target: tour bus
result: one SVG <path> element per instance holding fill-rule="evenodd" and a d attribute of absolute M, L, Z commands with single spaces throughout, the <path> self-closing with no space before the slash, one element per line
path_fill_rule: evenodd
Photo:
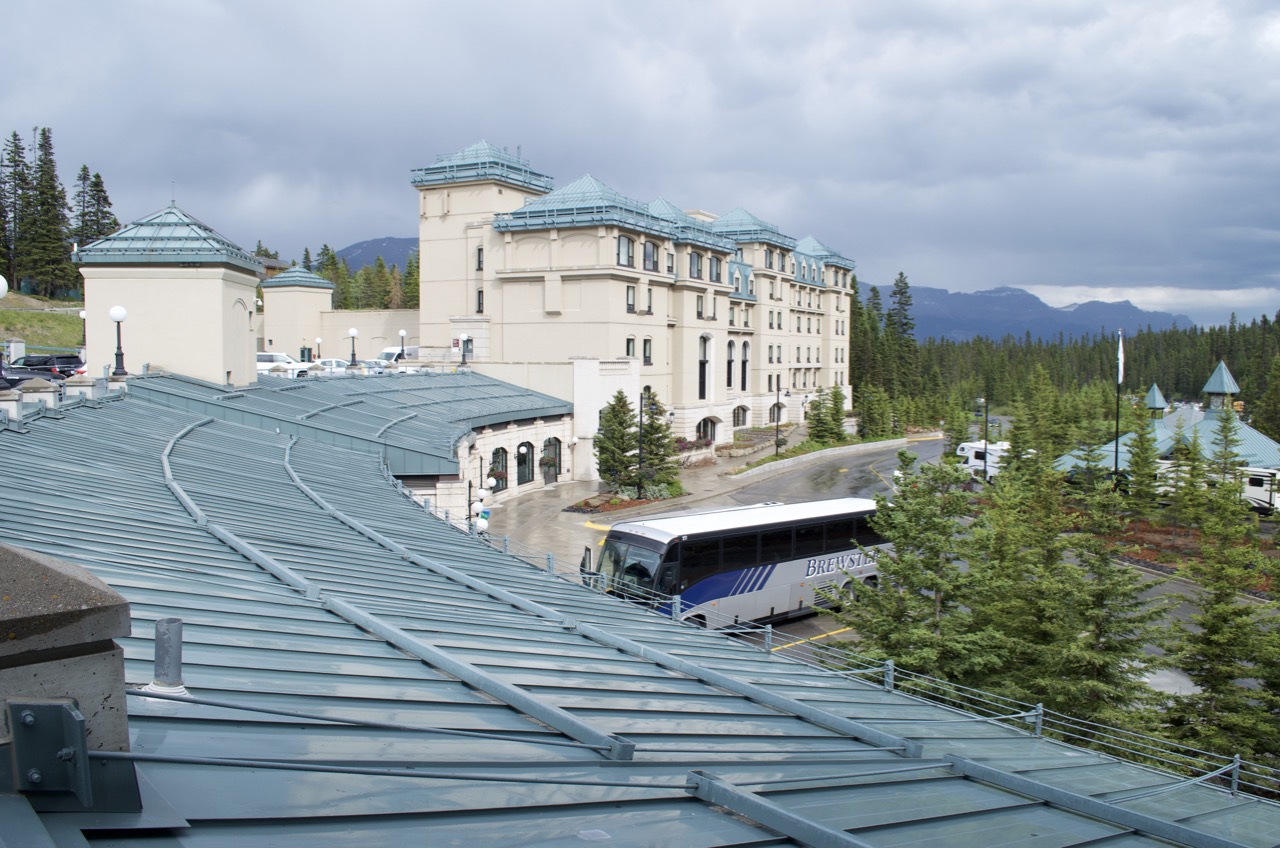
<path fill-rule="evenodd" d="M 819 588 L 844 588 L 858 583 L 875 585 L 877 574 L 873 553 L 886 542 L 868 524 L 876 509 L 874 500 L 843 498 L 794 504 L 769 503 L 661 515 L 616 523 L 608 532 L 599 557 L 596 580 L 613 594 L 653 604 L 664 614 L 715 628 L 750 620 L 773 621 L 809 614 L 822 600 L 816 593 Z"/>

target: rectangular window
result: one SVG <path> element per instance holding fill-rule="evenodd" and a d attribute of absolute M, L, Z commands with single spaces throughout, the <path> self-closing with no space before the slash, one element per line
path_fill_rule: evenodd
<path fill-rule="evenodd" d="M 635 337 L 627 337 L 625 344 L 626 357 L 635 357 Z"/>
<path fill-rule="evenodd" d="M 696 298 L 696 317 L 700 319 L 704 318 L 704 296 L 698 295 Z"/>
<path fill-rule="evenodd" d="M 484 247 L 478 247 L 476 253 L 476 270 L 481 272 L 484 268 Z"/>
<path fill-rule="evenodd" d="M 709 279 L 713 282 L 722 282 L 722 261 L 720 257 L 712 255 L 709 259 Z"/>
<path fill-rule="evenodd" d="M 484 314 L 484 293 L 483 289 L 477 290 L 476 311 L 477 314 Z"/>
<path fill-rule="evenodd" d="M 736 311 L 735 307 L 731 306 L 729 310 L 729 314 L 728 319 L 729 326 L 736 326 Z"/>
<path fill-rule="evenodd" d="M 765 248 L 765 267 L 768 269 L 773 269 L 774 265 L 774 253 L 772 249 Z"/>
<path fill-rule="evenodd" d="M 675 274 L 675 257 L 674 253 L 668 252 L 666 256 L 667 260 L 666 267 L 667 274 Z"/>
<path fill-rule="evenodd" d="M 648 287 L 647 292 L 647 314 L 653 315 L 653 289 Z"/>
<path fill-rule="evenodd" d="M 636 288 L 632 285 L 628 285 L 626 288 L 626 311 L 629 313 L 635 313 L 636 293 Z"/>
<path fill-rule="evenodd" d="M 645 338 L 642 343 L 643 357 L 643 365 L 652 365 L 652 338 Z"/>
<path fill-rule="evenodd" d="M 696 251 L 691 251 L 689 259 L 689 276 L 694 279 L 702 279 L 702 254 Z"/>
<path fill-rule="evenodd" d="M 645 271 L 658 272 L 658 249 L 657 244 L 651 241 L 645 241 L 643 259 Z"/>
<path fill-rule="evenodd" d="M 621 266 L 634 267 L 634 240 L 626 236 L 618 236 L 617 241 L 617 264 Z"/>

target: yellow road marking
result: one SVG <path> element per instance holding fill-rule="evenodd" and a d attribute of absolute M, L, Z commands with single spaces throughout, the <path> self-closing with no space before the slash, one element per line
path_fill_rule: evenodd
<path fill-rule="evenodd" d="M 821 635 L 800 640 L 772 648 L 772 651 L 776 651 L 797 646 L 816 641 L 845 632 L 849 632 L 851 628 L 845 627 L 822 634 Z"/>
<path fill-rule="evenodd" d="M 611 525 L 604 525 L 598 524 L 589 520 L 584 522 L 584 526 L 592 530 L 607 531 L 611 529 Z"/>

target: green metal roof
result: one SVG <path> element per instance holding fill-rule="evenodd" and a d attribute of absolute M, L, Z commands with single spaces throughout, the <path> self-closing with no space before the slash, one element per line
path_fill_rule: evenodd
<path fill-rule="evenodd" d="M 1169 406 L 1157 384 L 1153 384 L 1146 396 L 1144 400 L 1144 407 L 1150 410 L 1166 410 Z"/>
<path fill-rule="evenodd" d="M 79 264 L 108 264 L 112 265 L 163 264 L 175 265 L 204 264 L 230 265 L 255 274 L 261 274 L 262 262 L 208 226 L 172 204 L 166 208 L 136 221 L 113 234 L 81 247 L 72 256 Z"/>
<path fill-rule="evenodd" d="M 794 238 L 783 235 L 776 226 L 765 222 L 740 207 L 711 222 L 711 228 L 716 232 L 739 243 L 765 243 L 791 250 L 798 244 Z"/>
<path fill-rule="evenodd" d="M 1203 388 L 1201 393 L 1211 395 L 1239 395 L 1240 389 L 1224 362 L 1220 361 L 1215 370 Z"/>
<path fill-rule="evenodd" d="M 263 280 L 259 285 L 264 288 L 286 287 L 291 286 L 331 290 L 335 289 L 335 284 L 300 266 L 293 266 L 286 270 Z"/>
<path fill-rule="evenodd" d="M 736 243 L 731 239 L 724 237 L 713 230 L 710 224 L 692 217 L 664 198 L 658 198 L 648 204 L 648 209 L 653 215 L 671 223 L 675 229 L 674 239 L 676 243 L 685 243 L 730 253 L 736 251 Z"/>
<path fill-rule="evenodd" d="M 74 406 L 28 421 L 26 432 L 0 431 L 0 530 L 6 541 L 85 567 L 129 599 L 133 633 L 120 641 L 128 682 L 151 679 L 155 621 L 174 616 L 184 620 L 183 680 L 200 704 L 127 697 L 131 749 L 146 801 L 141 814 L 43 812 L 26 796 L 0 793 L 6 844 L 114 846 L 264 844 L 327 846 L 514 845 L 943 845 L 960 848 L 1012 845 L 1272 845 L 1280 828 L 1280 806 L 1032 735 L 1020 716 L 976 716 L 911 697 L 879 680 L 803 664 L 719 633 L 677 623 L 500 552 L 488 540 L 447 526 L 398 492 L 371 455 L 159 406 L 131 392 L 116 402 Z"/>
<path fill-rule="evenodd" d="M 322 443 L 379 456 L 393 475 L 449 475 L 458 473 L 457 443 L 474 429 L 540 417 L 549 418 L 573 414 L 572 403 L 472 372 L 455 372 L 353 377 L 308 377 L 293 379 L 263 375 L 255 386 L 231 391 L 222 386 L 176 375 L 144 375 L 131 380 L 130 391 L 153 402 L 272 432 L 303 437 Z"/>
<path fill-rule="evenodd" d="M 552 178 L 534 171 L 527 161 L 482 140 L 453 154 L 439 156 L 434 165 L 414 170 L 411 181 L 414 186 L 422 186 L 481 181 L 496 181 L 539 192 L 549 192 L 553 186 Z"/>
<path fill-rule="evenodd" d="M 805 236 L 797 242 L 796 252 L 816 259 L 824 264 L 852 271 L 856 266 L 853 260 L 848 259 L 822 243 L 812 236 Z"/>

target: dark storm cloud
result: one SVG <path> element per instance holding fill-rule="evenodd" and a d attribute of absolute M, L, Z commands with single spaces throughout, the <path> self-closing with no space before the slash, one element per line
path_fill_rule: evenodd
<path fill-rule="evenodd" d="M 1056 304 L 1097 297 L 1223 321 L 1232 310 L 1247 317 L 1280 309 L 1279 153 L 1280 16 L 1262 4 L 1192 2 L 1064 3 L 598 3 L 247 2 L 20 2 L 8 5 L 9 67 L 24 69 L 0 90 L 3 132 L 50 125 L 67 182 L 82 162 L 102 173 L 121 219 L 131 220 L 165 206 L 173 192 L 181 206 L 246 247 L 260 240 L 286 257 L 378 236 L 416 233 L 416 203 L 408 172 L 481 138 L 520 153 L 562 185 L 586 172 L 631 196 L 723 213 L 740 204 L 796 237 L 811 233 L 857 261 L 862 280 L 883 284 L 904 270 L 915 284 L 962 290 L 1021 285 Z"/>

